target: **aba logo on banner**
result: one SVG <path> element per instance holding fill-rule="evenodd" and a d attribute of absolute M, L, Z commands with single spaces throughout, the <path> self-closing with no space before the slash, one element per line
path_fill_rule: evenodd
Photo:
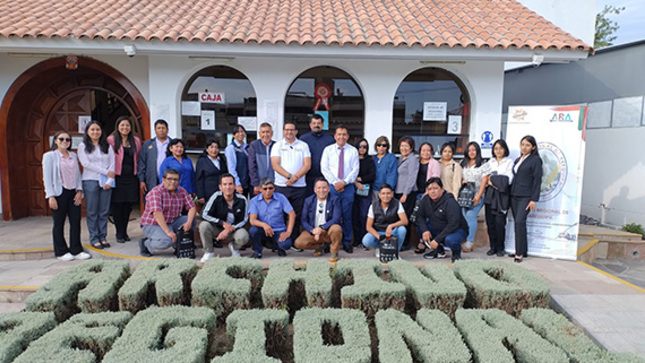
<path fill-rule="evenodd" d="M 550 122 L 573 122 L 570 113 L 554 113 L 550 120 Z"/>

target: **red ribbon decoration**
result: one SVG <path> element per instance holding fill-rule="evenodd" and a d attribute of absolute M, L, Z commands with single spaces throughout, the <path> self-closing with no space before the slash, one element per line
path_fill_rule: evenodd
<path fill-rule="evenodd" d="M 326 84 L 322 83 L 315 86 L 315 95 L 317 99 L 316 103 L 312 111 L 317 111 L 321 104 L 325 107 L 328 112 L 330 109 L 328 99 L 331 94 L 331 88 Z"/>

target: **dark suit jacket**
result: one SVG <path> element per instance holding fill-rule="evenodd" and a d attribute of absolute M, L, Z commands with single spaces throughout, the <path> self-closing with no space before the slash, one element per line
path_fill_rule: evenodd
<path fill-rule="evenodd" d="M 140 151 L 139 159 L 137 165 L 137 175 L 139 182 L 145 182 L 147 187 L 148 191 L 159 184 L 158 171 L 156 162 L 157 156 L 156 137 L 149 140 L 145 141 Z"/>
<path fill-rule="evenodd" d="M 530 200 L 535 202 L 539 201 L 540 190 L 542 179 L 542 159 L 530 154 L 522 163 L 516 172 L 514 167 L 513 170 L 514 177 L 511 186 L 511 191 L 510 193 L 512 197 L 530 197 Z M 514 166 L 517 164 L 521 158 L 515 160 Z"/>
<path fill-rule="evenodd" d="M 228 172 L 226 161 L 223 155 L 219 155 L 220 168 L 219 170 L 207 156 L 204 156 L 199 158 L 196 164 L 196 193 L 198 199 L 203 198 L 207 200 L 217 191 L 219 190 L 219 178 L 221 174 Z"/>
<path fill-rule="evenodd" d="M 315 223 L 315 219 L 318 206 L 318 202 L 316 194 L 313 194 L 305 199 L 303 207 L 301 220 L 303 228 L 310 233 L 316 226 Z M 327 200 L 325 213 L 326 217 L 326 223 L 321 227 L 325 230 L 328 230 L 333 224 L 340 224 L 340 220 L 342 215 L 342 210 L 340 200 L 337 198 L 329 195 Z"/>

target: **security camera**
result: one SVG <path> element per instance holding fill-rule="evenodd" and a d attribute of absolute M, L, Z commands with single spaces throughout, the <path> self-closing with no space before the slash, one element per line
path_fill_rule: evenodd
<path fill-rule="evenodd" d="M 544 55 L 540 54 L 535 54 L 532 56 L 532 60 L 531 62 L 534 68 L 536 68 L 540 66 L 543 63 L 544 59 Z"/>
<path fill-rule="evenodd" d="M 125 45 L 123 49 L 127 56 L 131 58 L 135 56 L 136 54 L 136 49 L 135 45 L 131 44 L 132 45 Z"/>

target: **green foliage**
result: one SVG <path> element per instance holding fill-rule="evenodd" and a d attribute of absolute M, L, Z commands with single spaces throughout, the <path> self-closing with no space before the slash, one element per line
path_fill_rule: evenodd
<path fill-rule="evenodd" d="M 139 362 L 167 363 L 186 362 L 203 362 L 214 353 L 213 343 L 216 329 L 216 314 L 211 310 L 206 308 L 179 306 L 167 306 L 165 307 L 151 307 L 138 313 L 125 328 L 122 335 L 114 344 L 111 351 L 106 354 L 102 362 L 106 363 Z"/>
<path fill-rule="evenodd" d="M 329 266 L 327 262 L 323 260 L 310 260 L 307 265 L 306 270 L 296 270 L 292 259 L 280 259 L 272 262 L 262 288 L 262 298 L 265 308 L 279 309 L 288 306 L 291 313 L 295 313 L 295 311 L 304 306 L 315 307 L 327 307 L 331 305 L 332 285 Z"/>
<path fill-rule="evenodd" d="M 380 263 L 374 260 L 360 259 L 354 260 L 341 260 L 337 263 L 336 268 L 333 272 L 334 283 L 337 290 L 340 289 L 341 305 L 344 308 L 357 309 L 364 311 L 367 316 L 371 317 L 378 311 L 383 309 L 392 308 L 403 311 L 405 307 L 406 293 L 406 286 L 400 283 L 387 282 L 381 278 L 383 272 Z"/>
<path fill-rule="evenodd" d="M 594 48 L 598 49 L 612 45 L 614 40 L 617 38 L 614 34 L 620 28 L 617 22 L 609 19 L 608 15 L 618 15 L 625 10 L 625 7 L 616 7 L 612 5 L 605 5 L 602 11 L 596 15 L 595 25 Z"/>
<path fill-rule="evenodd" d="M 89 313 L 113 310 L 117 310 L 117 292 L 129 275 L 129 262 L 123 261 L 89 260 L 58 274 L 54 278 L 35 293 L 29 296 L 25 302 L 27 311 L 50 311 L 54 312 L 59 322 L 64 321 L 70 316 L 80 311 Z"/>
<path fill-rule="evenodd" d="M 532 271 L 510 263 L 491 260 L 460 260 L 455 263 L 455 275 L 465 284 L 468 291 L 465 306 L 481 309 L 501 309 L 516 317 L 524 309 L 532 307 L 548 307 L 549 297 L 549 286 L 544 279 Z"/>
<path fill-rule="evenodd" d="M 55 327 L 57 323 L 53 312 L 20 312 L 16 313 L 0 314 L 0 363 L 9 363 L 22 352 L 33 341 L 37 339 L 47 332 Z"/>
<path fill-rule="evenodd" d="M 128 312 L 103 312 L 101 313 L 81 313 L 75 315 L 31 344 L 14 362 L 19 363 L 48 362 L 56 363 L 81 362 L 93 363 L 101 360 L 121 333 L 123 329 L 133 316 Z"/>
<path fill-rule="evenodd" d="M 131 277 L 125 283 L 118 293 L 120 309 L 135 313 L 151 305 L 167 306 L 174 305 L 186 305 L 190 303 L 190 284 L 197 272 L 198 268 L 194 261 L 187 259 L 171 259 L 167 260 L 145 261 L 140 264 Z"/>
<path fill-rule="evenodd" d="M 624 225 L 621 230 L 632 233 L 639 234 L 645 239 L 645 231 L 642 226 L 643 225 L 632 222 L 632 223 Z"/>
<path fill-rule="evenodd" d="M 520 321 L 500 310 L 495 309 L 483 310 L 468 310 L 460 309 L 455 312 L 456 325 L 473 353 L 475 362 L 506 363 L 522 362 L 529 363 L 568 363 L 569 359 L 564 352 L 541 337 Z"/>
<path fill-rule="evenodd" d="M 331 309 L 309 308 L 297 311 L 293 323 L 293 329 L 294 333 L 293 346 L 295 362 L 320 363 L 334 362 L 339 363 L 367 363 L 371 361 L 370 337 L 369 330 L 365 315 L 359 311 L 346 309 Z"/>
<path fill-rule="evenodd" d="M 251 309 L 254 301 L 259 300 L 262 283 L 264 278 L 262 265 L 259 261 L 246 258 L 234 257 L 232 258 L 212 258 L 206 262 L 204 266 L 192 283 L 192 306 L 207 306 L 216 311 L 223 318 L 233 311 L 239 309 Z"/>
<path fill-rule="evenodd" d="M 416 362 L 439 363 L 467 363 L 471 362 L 471 356 L 459 333 L 447 315 L 437 310 L 420 310 L 417 315 L 417 322 L 413 321 L 408 315 L 392 309 L 378 311 L 375 316 L 375 322 L 379 344 L 379 362 L 384 363 L 408 363 Z"/>
<path fill-rule="evenodd" d="M 415 309 L 418 310 L 422 308 L 431 309 L 437 309 L 446 313 L 452 317 L 456 309 L 462 307 L 465 300 L 467 291 L 463 283 L 456 278 L 454 274 L 447 266 L 439 264 L 428 264 L 422 269 L 417 268 L 409 262 L 402 260 L 390 261 L 388 265 L 391 280 L 397 282 L 404 284 L 407 288 L 408 295 L 413 299 Z"/>
<path fill-rule="evenodd" d="M 211 363 L 239 362 L 258 363 L 263 362 L 274 363 L 282 361 L 267 355 L 274 356 L 285 353 L 290 348 L 286 345 L 288 333 L 289 314 L 282 310 L 238 310 L 231 313 L 226 320 L 227 330 L 234 342 L 233 351 L 215 359 Z"/>

